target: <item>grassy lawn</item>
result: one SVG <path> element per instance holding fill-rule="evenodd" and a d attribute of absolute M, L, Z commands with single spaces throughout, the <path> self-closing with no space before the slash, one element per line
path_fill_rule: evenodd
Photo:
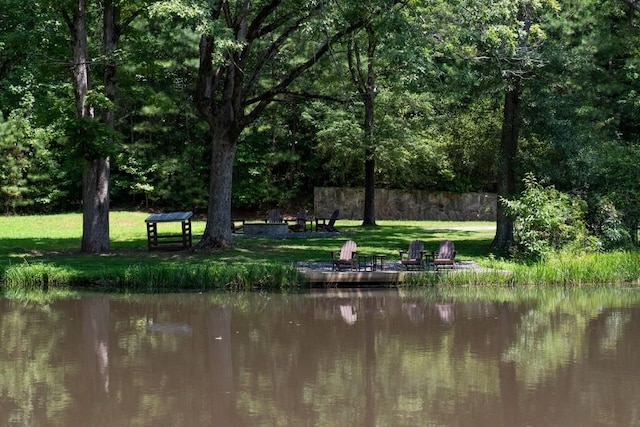
<path fill-rule="evenodd" d="M 361 221 L 341 220 L 336 223 L 342 233 L 334 235 L 304 238 L 270 239 L 237 237 L 235 246 L 223 250 L 183 252 L 148 252 L 144 220 L 149 214 L 138 212 L 112 212 L 110 217 L 111 253 L 107 255 L 84 255 L 79 253 L 82 230 L 82 218 L 80 214 L 70 214 L 39 216 L 10 216 L 0 217 L 0 266 L 5 268 L 8 264 L 37 261 L 74 265 L 80 268 L 97 269 L 134 262 L 179 262 L 183 263 L 238 262 L 250 263 L 308 261 L 328 261 L 330 251 L 339 249 L 346 239 L 356 240 L 360 251 L 385 254 L 391 259 L 398 259 L 398 250 L 406 250 L 410 241 L 414 239 L 424 240 L 428 249 L 436 250 L 440 240 L 450 239 L 455 241 L 459 257 L 480 261 L 489 255 L 488 247 L 494 234 L 494 223 L 485 222 L 379 221 L 377 227 L 361 227 Z M 192 224 L 195 243 L 206 227 L 204 221 L 194 220 Z M 160 233 L 179 232 L 180 225 L 176 223 L 159 224 Z"/>
<path fill-rule="evenodd" d="M 425 250 L 437 250 L 440 240 L 449 239 L 455 242 L 458 260 L 472 260 L 483 266 L 510 270 L 515 272 L 517 280 L 524 284 L 534 284 L 544 281 L 565 284 L 569 281 L 584 282 L 609 282 L 617 280 L 626 282 L 639 280 L 640 259 L 637 252 L 623 255 L 598 255 L 602 258 L 590 258 L 567 260 L 558 259 L 544 264 L 524 265 L 499 260 L 491 254 L 489 247 L 495 232 L 494 224 L 487 222 L 385 221 L 378 221 L 378 227 L 361 227 L 361 221 L 340 220 L 335 224 L 342 234 L 280 239 L 270 239 L 238 237 L 234 246 L 218 250 L 166 252 L 148 252 L 144 219 L 149 215 L 141 212 L 110 212 L 111 253 L 99 255 L 80 254 L 79 250 L 82 231 L 82 216 L 78 214 L 0 217 L 0 271 L 5 279 L 8 270 L 35 265 L 56 269 L 81 280 L 95 280 L 121 276 L 133 267 L 150 271 L 205 270 L 213 268 L 223 268 L 272 265 L 288 266 L 297 261 L 329 261 L 331 250 L 338 250 L 346 239 L 357 241 L 359 252 L 385 254 L 388 261 L 398 260 L 398 250 L 406 250 L 411 240 L 418 239 L 425 241 Z M 179 231 L 180 224 L 160 224 L 160 233 Z M 201 235 L 205 227 L 204 221 L 194 220 L 192 226 L 194 235 Z M 263 274 L 257 269 L 254 275 Z M 576 268 L 585 271 L 578 274 Z"/>

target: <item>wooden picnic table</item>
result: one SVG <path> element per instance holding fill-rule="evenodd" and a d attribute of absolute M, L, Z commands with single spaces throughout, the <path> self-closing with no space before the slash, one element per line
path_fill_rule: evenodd
<path fill-rule="evenodd" d="M 183 212 L 175 212 L 159 213 L 153 214 L 146 218 L 145 221 L 147 227 L 148 247 L 148 251 L 157 250 L 178 250 L 191 248 L 192 244 L 192 239 L 191 218 L 193 214 L 190 210 Z M 169 223 L 172 222 L 181 222 L 181 233 L 163 234 L 158 234 L 158 223 Z"/>

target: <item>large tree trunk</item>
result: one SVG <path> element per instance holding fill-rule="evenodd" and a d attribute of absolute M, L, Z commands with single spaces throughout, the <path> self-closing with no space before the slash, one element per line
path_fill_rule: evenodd
<path fill-rule="evenodd" d="M 101 156 L 97 158 L 85 159 L 83 179 L 83 225 L 82 252 L 96 253 L 107 252 L 110 248 L 109 224 L 110 184 L 110 160 L 108 156 Z M 115 74 L 116 68 L 112 58 L 117 47 L 119 10 L 114 4 L 112 0 L 104 0 L 103 5 L 103 49 L 106 60 L 103 73 L 104 94 L 111 101 L 115 101 Z M 101 119 L 108 128 L 113 129 L 114 125 L 114 114 L 112 108 L 106 108 L 101 115 Z"/>
<path fill-rule="evenodd" d="M 498 178 L 497 189 L 498 199 L 496 233 L 491 246 L 495 251 L 507 252 L 513 245 L 513 220 L 507 217 L 501 199 L 512 199 L 515 195 L 515 174 L 519 135 L 521 121 L 520 108 L 520 102 L 522 94 L 522 76 L 526 75 L 526 68 L 518 70 L 513 78 L 507 81 L 508 87 L 505 95 L 501 139 L 497 157 L 497 164 Z M 527 49 L 528 36 L 532 25 L 531 19 L 533 11 L 532 2 L 528 1 L 520 4 L 518 12 L 518 21 L 523 23 L 519 45 L 519 49 L 523 51 Z"/>
<path fill-rule="evenodd" d="M 375 165 L 374 126 L 374 103 L 375 93 L 369 93 L 365 95 L 365 119 L 364 123 L 365 143 L 365 157 L 364 170 L 365 174 L 364 193 L 364 202 L 363 225 L 376 225 L 375 206 Z"/>
<path fill-rule="evenodd" d="M 82 252 L 105 252 L 110 249 L 109 224 L 110 184 L 110 161 L 109 156 L 85 160 L 85 170 L 83 184 L 83 229 Z M 120 9 L 114 5 L 112 0 L 104 0 L 103 5 L 103 49 L 106 60 L 103 73 L 104 94 L 111 102 L 115 102 L 115 93 L 116 89 L 115 80 L 116 67 L 113 57 L 116 50 L 119 36 L 118 25 Z M 102 111 L 101 120 L 112 131 L 114 127 L 114 110 L 108 107 Z"/>
<path fill-rule="evenodd" d="M 223 124 L 219 119 L 215 124 L 211 125 L 213 135 L 210 184 L 206 227 L 201 241 L 198 246 L 203 248 L 210 247 L 221 247 L 231 245 L 233 241 L 231 233 L 231 205 L 233 166 L 237 145 L 237 136 L 229 131 L 231 126 Z"/>
<path fill-rule="evenodd" d="M 233 167 L 239 136 L 243 127 L 244 112 L 242 102 L 242 83 L 244 75 L 231 66 L 227 68 L 224 82 L 220 82 L 220 70 L 215 71 L 212 65 L 215 42 L 213 38 L 203 35 L 200 42 L 200 64 L 196 95 L 196 105 L 201 115 L 208 124 L 212 135 L 211 163 L 207 223 L 201 240 L 198 244 L 199 248 L 223 247 L 233 244 L 231 229 L 231 206 Z M 221 99 L 215 100 L 215 92 L 216 88 L 221 88 Z M 234 63 L 239 63 L 237 56 Z"/>
<path fill-rule="evenodd" d="M 109 185 L 110 163 L 108 158 L 101 159 L 84 160 L 83 187 L 83 220 L 82 251 L 90 253 L 99 253 L 109 251 Z"/>
<path fill-rule="evenodd" d="M 83 233 L 81 247 L 82 252 L 104 252 L 109 250 L 109 223 L 108 218 L 109 190 L 108 186 L 109 174 L 109 159 L 99 159 L 85 158 L 83 176 Z M 89 69 L 88 36 L 86 18 L 86 0 L 77 0 L 74 7 L 72 18 L 65 14 L 71 33 L 73 49 L 73 62 L 72 70 L 76 109 L 76 116 L 81 119 L 92 119 L 94 115 L 93 109 L 87 103 L 87 95 L 91 85 Z"/>
<path fill-rule="evenodd" d="M 513 245 L 513 221 L 506 216 L 500 198 L 511 199 L 515 194 L 515 170 L 520 124 L 520 107 L 521 87 L 519 81 L 515 81 L 505 95 L 502 130 L 497 162 L 498 177 L 497 190 L 498 197 L 496 233 L 491 246 L 496 251 L 506 251 Z"/>
<path fill-rule="evenodd" d="M 367 66 L 366 71 L 361 69 L 360 65 L 362 62 L 359 57 L 360 53 L 356 41 L 353 53 L 356 56 L 355 61 L 350 59 L 350 67 L 352 70 L 352 77 L 361 94 L 364 104 L 364 120 L 363 127 L 364 139 L 364 152 L 365 156 L 364 169 L 365 176 L 364 185 L 364 202 L 363 225 L 376 225 L 375 206 L 375 153 L 376 149 L 374 136 L 375 128 L 375 100 L 377 93 L 375 67 L 375 54 L 377 46 L 377 42 L 374 28 L 369 25 L 366 26 L 367 40 Z"/>

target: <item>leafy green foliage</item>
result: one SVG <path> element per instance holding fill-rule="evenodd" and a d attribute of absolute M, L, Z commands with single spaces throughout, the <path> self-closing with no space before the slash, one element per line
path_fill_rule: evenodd
<path fill-rule="evenodd" d="M 119 136 L 118 134 L 111 129 L 107 125 L 96 119 L 87 117 L 76 117 L 70 118 L 66 121 L 65 132 L 67 139 L 67 143 L 72 152 L 79 158 L 83 158 L 90 161 L 94 159 L 112 157 L 117 153 L 114 145 L 112 141 Z"/>
<path fill-rule="evenodd" d="M 636 229 L 640 221 L 637 195 L 640 183 L 632 170 L 638 162 L 638 131 L 637 98 L 638 76 L 637 69 L 639 32 L 632 24 L 632 14 L 622 1 L 595 2 L 585 0 L 561 6 L 559 13 L 549 18 L 546 24 L 548 37 L 545 43 L 545 56 L 548 60 L 540 84 L 533 87 L 534 99 L 528 106 L 527 114 L 533 119 L 528 127 L 527 153 L 523 157 L 525 170 L 530 170 L 552 182 L 561 190 L 581 194 L 589 203 L 589 227 L 601 238 L 605 248 L 624 246 L 628 236 L 635 239 Z"/>
<path fill-rule="evenodd" d="M 497 173 L 495 144 L 499 141 L 503 91 L 508 73 L 527 72 L 523 81 L 522 126 L 517 156 L 519 177 L 529 170 L 565 193 L 578 194 L 589 203 L 588 226 L 607 249 L 623 246 L 635 237 L 640 220 L 639 137 L 640 32 L 637 27 L 638 17 L 622 0 L 579 0 L 568 2 L 511 0 L 499 1 L 411 1 L 390 13 L 377 15 L 373 24 L 381 30 L 376 58 L 377 82 L 375 144 L 377 187 L 458 191 L 495 191 Z M 0 210 L 11 213 L 70 211 L 80 208 L 82 170 L 76 155 L 112 155 L 111 201 L 114 208 L 207 210 L 211 132 L 197 115 L 193 103 L 200 34 L 216 35 L 215 65 L 244 47 L 221 21 L 212 19 L 211 1 L 121 1 L 123 20 L 150 5 L 123 33 L 115 56 L 118 89 L 114 103 L 99 95 L 98 77 L 104 64 L 98 31 L 90 41 L 94 84 L 90 102 L 95 106 L 115 108 L 115 131 L 122 136 L 113 147 L 105 143 L 113 136 L 97 123 L 68 123 L 66 118 L 72 116 L 68 30 L 58 11 L 70 2 L 0 0 Z M 293 207 L 310 206 L 315 185 L 362 186 L 363 178 L 362 102 L 350 84 L 343 46 L 336 41 L 317 67 L 309 69 L 241 135 L 236 157 L 232 199 L 234 208 L 263 210 L 274 205 Z M 308 56 L 337 22 L 350 22 L 381 3 L 343 5 L 339 14 L 328 1 L 316 21 L 305 23 L 299 36 L 290 39 L 257 78 L 254 93 L 262 92 Z M 534 22 L 525 40 L 517 10 L 530 3 Z M 282 1 L 279 17 L 318 2 Z M 99 28 L 99 9 L 91 2 L 87 14 L 91 28 Z M 256 45 L 253 54 L 275 40 L 266 37 Z M 64 130 L 73 128 L 71 141 L 63 137 Z M 258 8 L 270 2 L 252 2 Z M 522 41 L 532 48 L 523 50 Z M 230 2 L 231 11 L 239 2 Z"/>
<path fill-rule="evenodd" d="M 0 156 L 3 160 L 0 164 L 0 201 L 5 212 L 15 212 L 18 207 L 31 202 L 27 196 L 29 190 L 26 184 L 26 173 L 30 166 L 30 148 L 25 138 L 25 129 L 20 126 L 21 121 L 15 120 L 11 120 L 6 122 L 0 120 Z"/>
<path fill-rule="evenodd" d="M 55 133 L 51 127 L 34 127 L 31 116 L 28 108 L 14 110 L 9 119 L 5 121 L 0 119 L 0 156 L 3 160 L 0 164 L 0 205 L 5 213 L 12 213 L 28 211 L 37 211 L 46 212 L 58 204 L 63 196 L 63 187 L 59 185 L 66 179 L 67 171 L 59 169 L 58 159 L 56 153 L 52 151 L 50 145 Z"/>
<path fill-rule="evenodd" d="M 623 216 L 616 207 L 607 197 L 597 200 L 596 205 L 592 210 L 591 220 L 589 226 L 596 236 L 598 236 L 605 250 L 609 250 L 622 248 L 628 246 L 631 241 L 631 236 L 623 221 Z"/>
<path fill-rule="evenodd" d="M 614 220 L 616 229 L 623 228 L 619 237 L 613 240 L 609 240 L 609 246 L 619 246 L 624 245 L 627 236 L 634 234 L 640 222 L 640 178 L 636 172 L 637 165 L 640 160 L 640 147 L 633 145 L 626 145 L 614 142 L 597 146 L 591 153 L 590 176 L 586 177 L 593 187 L 589 193 L 592 201 L 594 215 L 600 218 L 594 220 L 594 225 L 602 230 L 613 227 Z M 609 220 L 605 220 L 608 216 Z"/>
<path fill-rule="evenodd" d="M 241 136 L 236 156 L 233 177 L 234 185 L 232 197 L 233 206 L 238 209 L 250 209 L 266 211 L 275 206 L 296 210 L 304 206 L 311 206 L 313 202 L 311 188 L 315 185 L 322 185 L 324 175 L 315 150 L 317 129 L 314 122 L 305 120 L 311 102 L 298 99 L 292 99 L 272 105 L 269 109 L 268 117 L 258 119 L 255 125 L 245 130 Z"/>
<path fill-rule="evenodd" d="M 518 200 L 500 200 L 505 205 L 507 214 L 514 219 L 514 231 L 515 245 L 513 250 L 516 257 L 535 260 L 546 258 L 562 250 L 579 251 L 596 249 L 597 241 L 588 235 L 584 217 L 586 210 L 586 203 L 576 197 L 572 197 L 557 190 L 552 186 L 545 187 L 537 181 L 533 175 L 529 174 L 524 179 L 525 188 Z"/>

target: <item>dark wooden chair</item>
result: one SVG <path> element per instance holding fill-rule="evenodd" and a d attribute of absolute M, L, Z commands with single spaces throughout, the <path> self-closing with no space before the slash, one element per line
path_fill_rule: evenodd
<path fill-rule="evenodd" d="M 289 230 L 296 232 L 301 232 L 312 231 L 312 224 L 307 218 L 306 211 L 302 210 L 296 214 L 296 218 L 294 223 L 289 225 Z"/>
<path fill-rule="evenodd" d="M 232 219 L 231 222 L 231 229 L 232 233 L 239 233 L 243 232 L 245 221 L 244 219 Z"/>
<path fill-rule="evenodd" d="M 419 240 L 415 240 L 410 243 L 407 251 L 399 251 L 400 257 L 400 261 L 404 267 L 408 270 L 414 269 L 415 270 L 423 270 L 425 265 L 424 250 L 424 243 Z"/>
<path fill-rule="evenodd" d="M 283 221 L 283 217 L 280 210 L 278 209 L 272 209 L 269 213 L 267 218 L 265 222 L 270 223 L 282 223 Z"/>
<path fill-rule="evenodd" d="M 326 218 L 316 218 L 316 231 L 322 231 L 335 232 L 339 231 L 335 227 L 335 223 L 339 215 L 339 211 L 340 210 L 336 209 L 326 223 Z M 322 221 L 322 223 L 319 222 Z"/>
<path fill-rule="evenodd" d="M 351 240 L 347 240 L 342 246 L 340 251 L 331 251 L 332 263 L 332 271 L 341 271 L 342 267 L 348 267 L 351 271 L 356 270 L 355 258 L 357 253 L 357 244 Z"/>
<path fill-rule="evenodd" d="M 455 247 L 453 242 L 449 240 L 445 240 L 440 243 L 439 250 L 431 252 L 431 261 L 433 264 L 435 270 L 442 268 L 448 268 L 455 269 L 455 260 L 456 252 Z"/>

